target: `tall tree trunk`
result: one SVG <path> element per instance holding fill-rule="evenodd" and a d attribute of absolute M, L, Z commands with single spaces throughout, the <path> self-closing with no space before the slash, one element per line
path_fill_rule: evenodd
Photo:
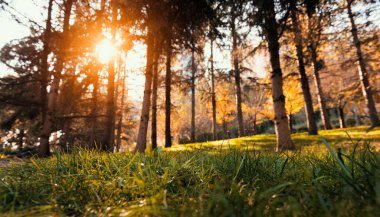
<path fill-rule="evenodd" d="M 115 128 L 115 77 L 116 73 L 115 66 L 115 58 L 112 58 L 108 65 L 108 76 L 107 91 L 106 114 L 105 132 L 102 141 L 102 151 L 113 152 L 114 150 Z M 117 13 L 117 9 L 114 3 L 113 5 L 113 15 L 112 19 L 113 27 L 116 28 L 116 23 L 118 14 Z M 113 29 L 112 38 L 112 42 L 114 43 L 116 39 L 116 29 Z"/>
<path fill-rule="evenodd" d="M 325 100 L 325 96 L 323 90 L 319 73 L 322 67 L 318 59 L 317 47 L 316 42 L 314 42 L 312 26 L 312 19 L 313 19 L 312 15 L 308 15 L 308 31 L 309 49 L 311 53 L 311 57 L 313 65 L 314 71 L 314 81 L 315 83 L 317 96 L 320 110 L 321 118 L 325 130 L 332 129 L 332 128 L 328 111 Z"/>
<path fill-rule="evenodd" d="M 149 114 L 151 102 L 152 80 L 154 55 L 154 39 L 152 29 L 152 27 L 148 27 L 147 40 L 146 38 L 147 50 L 147 58 L 145 78 L 145 83 L 143 100 L 142 107 L 141 117 L 138 134 L 137 139 L 137 144 L 135 150 L 141 153 L 144 153 L 146 149 L 147 135 L 148 126 L 149 118 Z"/>
<path fill-rule="evenodd" d="M 155 47 L 154 62 L 153 69 L 153 73 L 152 102 L 152 115 L 151 132 L 151 136 L 152 150 L 156 149 L 157 147 L 157 108 L 158 88 L 158 82 L 159 78 L 158 67 L 158 63 L 161 50 L 161 44 L 158 44 L 158 40 L 156 38 Z"/>
<path fill-rule="evenodd" d="M 217 131 L 216 112 L 216 100 L 215 83 L 214 64 L 213 44 L 214 41 L 215 40 L 211 39 L 210 47 L 211 47 L 210 61 L 211 67 L 211 75 L 212 101 L 212 113 L 213 135 L 213 140 L 217 140 Z"/>
<path fill-rule="evenodd" d="M 351 8 L 352 0 L 347 0 L 347 10 L 351 25 L 351 31 L 358 59 L 359 67 L 359 75 L 362 88 L 363 95 L 365 99 L 366 104 L 369 114 L 372 126 L 380 126 L 380 121 L 377 112 L 374 99 L 372 93 L 371 87 L 369 81 L 369 76 L 366 68 L 366 64 L 363 55 L 361 47 L 361 42 L 358 36 L 358 32 L 357 27 L 355 23 L 354 16 Z"/>
<path fill-rule="evenodd" d="M 238 136 L 244 136 L 244 126 L 242 108 L 241 86 L 240 68 L 239 67 L 238 47 L 237 39 L 238 41 L 237 35 L 234 16 L 233 16 L 231 24 L 231 29 L 233 45 L 232 56 L 233 54 L 234 73 L 235 79 L 236 99 L 237 112 L 238 126 Z"/>
<path fill-rule="evenodd" d="M 337 106 L 336 110 L 337 108 L 337 111 L 339 120 L 340 128 L 342 128 L 342 129 L 346 127 L 344 116 L 344 111 L 343 107 L 339 106 Z"/>
<path fill-rule="evenodd" d="M 305 104 L 305 109 L 308 131 L 308 135 L 317 135 L 318 131 L 316 121 L 312 98 L 310 90 L 308 78 L 306 74 L 305 66 L 304 61 L 304 57 L 302 39 L 301 30 L 299 29 L 298 20 L 296 12 L 297 8 L 294 4 L 291 12 L 291 16 L 293 24 L 294 41 L 295 43 L 297 54 L 298 63 L 299 69 L 299 73 L 302 90 Z M 292 129 L 291 130 L 292 133 Z"/>
<path fill-rule="evenodd" d="M 152 30 L 152 28 L 148 28 L 147 39 L 147 61 L 146 66 L 145 83 L 143 100 L 142 107 L 141 117 L 138 134 L 137 139 L 137 144 L 135 149 L 135 153 L 137 151 L 141 153 L 144 153 L 146 149 L 147 134 L 149 118 L 149 113 L 151 101 L 150 102 L 152 88 L 151 90 L 152 82 L 152 70 L 154 48 L 154 40 Z"/>
<path fill-rule="evenodd" d="M 293 133 L 293 116 L 290 112 L 289 117 L 289 125 L 290 133 Z"/>
<path fill-rule="evenodd" d="M 195 97 L 195 84 L 196 74 L 195 55 L 194 47 L 193 45 L 192 51 L 191 62 L 192 60 L 191 67 L 192 72 L 191 79 L 191 141 L 194 142 L 195 142 L 195 102 L 196 104 Z"/>
<path fill-rule="evenodd" d="M 358 109 L 356 100 L 354 100 L 353 110 L 355 121 L 355 126 L 360 126 L 361 124 L 360 118 L 358 114 Z"/>
<path fill-rule="evenodd" d="M 166 68 L 165 89 L 165 148 L 170 147 L 172 146 L 171 133 L 171 66 L 172 50 L 172 46 L 171 44 L 172 42 L 170 33 L 168 33 L 166 40 Z"/>
<path fill-rule="evenodd" d="M 41 112 L 42 116 L 42 123 L 46 122 L 45 121 L 46 114 L 47 108 L 47 90 L 49 73 L 49 69 L 48 56 L 50 52 L 50 45 L 49 47 L 51 36 L 51 28 L 52 12 L 53 0 L 49 0 L 47 13 L 48 13 L 45 30 L 44 35 L 44 42 L 43 53 L 41 62 L 42 62 L 41 70 L 40 87 Z"/>
<path fill-rule="evenodd" d="M 123 120 L 124 109 L 125 97 L 125 72 L 124 75 L 122 79 L 122 86 L 121 99 L 119 112 L 118 117 L 117 130 L 116 147 L 116 151 L 118 152 L 120 151 L 121 143 L 122 126 Z"/>
<path fill-rule="evenodd" d="M 97 121 L 98 109 L 98 98 L 99 80 L 98 73 L 96 70 L 94 78 L 92 95 L 91 122 L 91 128 L 89 140 L 89 147 L 90 149 L 99 148 L 95 146 L 97 145 L 96 138 Z"/>
<path fill-rule="evenodd" d="M 274 0 L 270 0 L 264 4 L 266 16 L 266 30 L 265 28 L 268 44 L 268 50 L 270 54 L 270 61 L 272 68 L 271 78 L 272 86 L 272 95 L 274 110 L 274 121 L 277 140 L 277 151 L 287 150 L 291 150 L 295 148 L 295 147 L 291 139 L 290 132 L 288 124 L 288 120 L 285 107 L 285 97 L 283 93 L 283 83 L 282 72 L 279 53 L 280 45 L 278 41 L 279 37 L 278 32 L 278 28 L 274 6 Z"/>
<path fill-rule="evenodd" d="M 53 80 L 50 86 L 50 90 L 47 109 L 46 116 L 43 125 L 43 127 L 40 139 L 40 144 L 38 148 L 38 155 L 42 157 L 48 156 L 50 155 L 49 138 L 52 132 L 54 123 L 54 117 L 56 114 L 56 110 L 58 95 L 59 86 L 64 62 L 64 52 L 67 48 L 68 32 L 69 28 L 69 24 L 71 13 L 72 8 L 74 0 L 66 0 L 64 7 L 64 14 L 63 29 L 59 52 L 57 55 L 56 72 L 54 76 Z"/>
<path fill-rule="evenodd" d="M 18 129 L 20 130 L 20 132 L 18 136 L 18 139 L 17 144 L 18 142 L 17 149 L 18 151 L 22 151 L 24 142 L 25 132 L 23 128 Z"/>

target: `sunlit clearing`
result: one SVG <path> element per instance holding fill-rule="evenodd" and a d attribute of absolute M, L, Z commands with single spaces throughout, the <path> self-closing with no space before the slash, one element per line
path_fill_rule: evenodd
<path fill-rule="evenodd" d="M 98 57 L 99 61 L 103 63 L 104 64 L 108 63 L 116 54 L 117 49 L 116 48 L 112 42 L 110 40 L 104 39 L 96 46 L 95 52 Z"/>

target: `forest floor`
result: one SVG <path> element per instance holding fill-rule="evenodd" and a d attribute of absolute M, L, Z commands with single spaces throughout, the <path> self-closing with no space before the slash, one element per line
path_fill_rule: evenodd
<path fill-rule="evenodd" d="M 311 152 L 328 151 L 324 147 L 323 143 L 320 139 L 326 139 L 329 144 L 335 147 L 345 147 L 347 148 L 361 141 L 370 142 L 376 149 L 380 150 L 380 127 L 372 128 L 368 126 L 359 126 L 361 127 L 356 127 L 340 129 L 326 130 L 320 130 L 318 135 L 314 135 L 310 136 L 306 133 L 298 133 L 292 134 L 292 139 L 298 150 L 303 151 L 313 151 Z M 274 134 L 262 134 L 260 135 L 250 136 L 232 139 L 221 140 L 215 141 L 174 146 L 170 151 L 193 150 L 197 150 L 201 149 L 206 150 L 233 149 L 264 151 L 271 151 L 275 150 L 276 144 L 276 138 Z"/>
<path fill-rule="evenodd" d="M 310 137 L 305 134 L 294 134 L 293 138 L 299 151 L 274 153 L 275 135 L 264 135 L 199 144 L 181 145 L 174 147 L 168 151 L 159 150 L 145 155 L 126 153 L 110 154 L 84 150 L 76 150 L 70 154 L 57 153 L 49 159 L 32 158 L 26 161 L 16 163 L 0 168 L 0 216 L 335 216 L 377 216 L 380 211 L 380 154 L 371 144 L 379 145 L 380 139 L 380 128 L 368 130 L 368 126 L 341 130 L 321 131 L 319 136 Z M 327 139 L 325 143 L 320 142 L 322 137 Z"/>

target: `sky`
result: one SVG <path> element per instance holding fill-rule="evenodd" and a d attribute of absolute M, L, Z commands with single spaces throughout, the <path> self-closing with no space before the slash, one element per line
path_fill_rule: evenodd
<path fill-rule="evenodd" d="M 18 12 L 6 6 L 4 10 L 0 8 L 0 25 L 1 29 L 6 31 L 1 31 L 0 36 L 0 48 L 12 40 L 22 38 L 30 34 L 30 27 L 29 29 L 30 22 L 23 16 L 25 16 L 43 26 L 44 20 L 44 8 L 40 6 L 47 1 L 40 0 L 4 0 L 7 2 L 15 9 L 18 11 Z M 12 71 L 0 63 L 0 76 L 3 76 L 12 72 Z M 18 23 L 10 16 L 9 12 L 14 13 L 18 19 L 22 21 L 24 25 Z"/>

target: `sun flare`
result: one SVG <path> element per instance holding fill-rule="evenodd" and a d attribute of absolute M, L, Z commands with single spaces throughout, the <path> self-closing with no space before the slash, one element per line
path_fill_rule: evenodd
<path fill-rule="evenodd" d="M 112 58 L 116 56 L 117 49 L 113 43 L 110 40 L 106 39 L 105 39 L 98 43 L 98 44 L 96 47 L 95 52 L 100 62 L 104 64 L 108 63 Z"/>

